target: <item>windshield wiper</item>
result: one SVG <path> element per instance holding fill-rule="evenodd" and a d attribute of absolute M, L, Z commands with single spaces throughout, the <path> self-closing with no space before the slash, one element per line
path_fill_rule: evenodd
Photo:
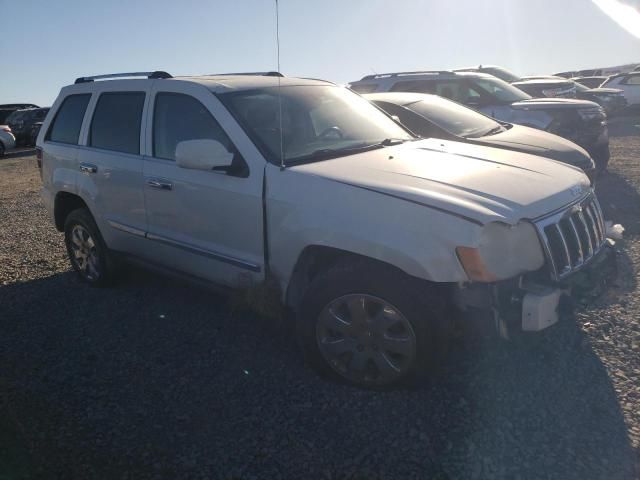
<path fill-rule="evenodd" d="M 500 133 L 504 130 L 504 127 L 500 125 L 496 126 L 497 127 L 492 128 L 482 135 L 483 136 L 488 136 Z"/>
<path fill-rule="evenodd" d="M 355 146 L 335 149 L 331 148 L 318 149 L 309 154 L 292 159 L 287 162 L 288 165 L 299 163 L 318 161 L 330 159 L 353 154 L 360 153 L 385 147 L 396 145 L 403 143 L 408 140 L 393 138 L 388 138 L 377 143 L 357 145 Z"/>

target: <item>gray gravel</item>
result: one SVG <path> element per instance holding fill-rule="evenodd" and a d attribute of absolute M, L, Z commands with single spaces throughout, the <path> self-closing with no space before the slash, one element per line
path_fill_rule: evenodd
<path fill-rule="evenodd" d="M 441 376 L 414 389 L 383 393 L 363 391 L 322 380 L 304 366 L 287 328 L 249 313 L 231 310 L 228 299 L 188 285 L 132 269 L 114 289 L 98 290 L 81 285 L 69 271 L 61 236 L 52 226 L 38 198 L 39 180 L 33 157 L 0 159 L 0 478 L 122 479 L 173 478 L 254 479 L 301 478 L 346 479 L 395 478 L 408 479 L 638 479 L 640 440 L 640 301 L 636 295 L 640 254 L 640 137 L 635 134 L 614 139 L 611 172 L 598 187 L 607 215 L 627 228 L 627 240 L 619 244 L 621 273 L 616 288 L 571 318 L 540 334 L 506 343 L 487 337 L 458 342 Z"/>

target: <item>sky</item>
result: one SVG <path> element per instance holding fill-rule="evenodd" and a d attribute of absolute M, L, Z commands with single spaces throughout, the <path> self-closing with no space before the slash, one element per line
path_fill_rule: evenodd
<path fill-rule="evenodd" d="M 617 0 L 280 0 L 280 65 L 284 75 L 321 78 L 344 84 L 372 73 L 427 69 L 445 69 L 483 64 L 498 64 L 524 75 L 640 62 L 640 20 L 627 13 L 640 12 L 639 0 L 621 0 L 630 10 L 616 10 Z M 275 0 L 56 0 L 0 0 L 2 16 L 0 51 L 0 103 L 23 102 L 51 105 L 60 89 L 80 76 L 119 72 L 165 70 L 174 75 L 276 70 Z"/>

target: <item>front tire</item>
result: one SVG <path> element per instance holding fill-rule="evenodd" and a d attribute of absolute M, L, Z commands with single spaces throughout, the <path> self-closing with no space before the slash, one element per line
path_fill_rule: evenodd
<path fill-rule="evenodd" d="M 445 315 L 445 296 L 434 286 L 410 277 L 392 267 L 368 261 L 353 261 L 339 264 L 318 275 L 311 283 L 303 298 L 298 320 L 298 333 L 307 362 L 319 372 L 348 383 L 367 388 L 384 389 L 415 381 L 437 364 L 448 341 L 448 320 Z"/>
<path fill-rule="evenodd" d="M 102 287 L 110 285 L 113 281 L 115 273 L 114 263 L 96 224 L 89 210 L 84 207 L 71 212 L 67 217 L 64 226 L 66 248 L 72 266 L 83 282 L 95 287 Z"/>

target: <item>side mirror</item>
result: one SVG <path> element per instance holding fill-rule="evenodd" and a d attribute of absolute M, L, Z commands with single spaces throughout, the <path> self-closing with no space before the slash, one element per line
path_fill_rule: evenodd
<path fill-rule="evenodd" d="M 175 157 L 177 165 L 182 168 L 210 171 L 215 170 L 227 170 L 232 164 L 234 153 L 230 152 L 219 142 L 215 140 L 205 139 L 196 139 L 183 141 L 178 143 L 176 148 Z"/>

